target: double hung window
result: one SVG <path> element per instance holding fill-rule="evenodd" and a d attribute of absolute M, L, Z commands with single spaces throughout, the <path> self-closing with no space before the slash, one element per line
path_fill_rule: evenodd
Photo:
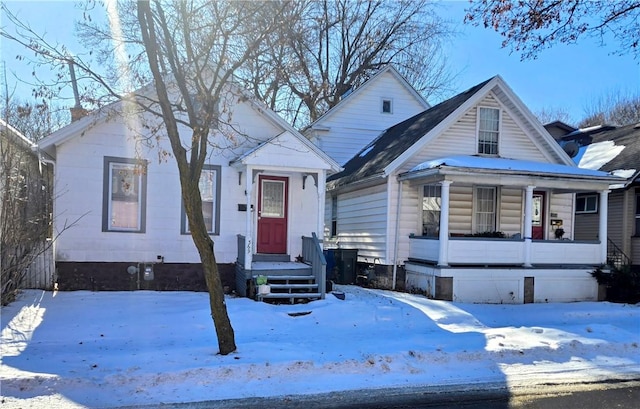
<path fill-rule="evenodd" d="M 146 163 L 133 159 L 105 157 L 104 162 L 103 204 L 102 231 L 136 232 L 145 232 L 146 204 Z"/>
<path fill-rule="evenodd" d="M 478 154 L 497 155 L 498 153 L 499 132 L 500 126 L 500 113 L 499 109 L 479 107 L 478 112 L 479 119 L 478 122 Z"/>
<path fill-rule="evenodd" d="M 214 165 L 204 165 L 199 181 L 199 188 L 201 196 L 203 218 L 209 234 L 219 234 L 220 212 L 219 206 L 220 200 L 220 189 L 221 167 Z M 181 225 L 181 231 L 184 235 L 190 233 L 187 215 L 183 206 L 182 210 Z"/>
<path fill-rule="evenodd" d="M 476 187 L 475 191 L 474 212 L 475 230 L 478 233 L 491 232 L 496 231 L 496 187 Z"/>

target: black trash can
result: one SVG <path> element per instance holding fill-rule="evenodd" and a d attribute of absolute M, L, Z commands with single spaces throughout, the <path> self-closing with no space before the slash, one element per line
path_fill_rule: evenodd
<path fill-rule="evenodd" d="M 332 249 L 333 254 L 332 255 L 333 263 L 332 270 L 334 282 L 338 284 L 355 284 L 356 282 L 357 255 L 358 251 L 357 249 Z M 329 268 L 329 262 L 327 259 L 327 268 Z"/>

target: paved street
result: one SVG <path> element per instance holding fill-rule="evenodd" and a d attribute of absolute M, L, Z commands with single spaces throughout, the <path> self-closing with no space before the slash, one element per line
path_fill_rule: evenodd
<path fill-rule="evenodd" d="M 275 408 L 298 409 L 564 409 L 569 408 L 592 409 L 614 408 L 621 409 L 637 409 L 640 401 L 640 380 L 619 382 L 567 385 L 546 385 L 527 388 L 518 388 L 509 392 L 503 385 L 494 384 L 467 386 L 457 386 L 446 388 L 408 388 L 355 391 L 314 395 L 217 401 L 163 405 L 162 409 L 271 409 Z M 140 409 L 145 407 L 137 406 L 120 409 Z"/>

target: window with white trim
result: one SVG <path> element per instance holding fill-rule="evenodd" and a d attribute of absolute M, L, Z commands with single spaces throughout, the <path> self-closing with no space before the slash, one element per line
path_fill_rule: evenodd
<path fill-rule="evenodd" d="M 110 157 L 105 157 L 104 161 L 102 230 L 112 232 L 145 232 L 146 212 L 146 162 L 133 159 Z"/>
<path fill-rule="evenodd" d="M 500 113 L 499 109 L 492 108 L 478 107 L 478 154 L 497 155 L 498 153 L 499 134 L 500 124 Z"/>
<path fill-rule="evenodd" d="M 580 214 L 585 213 L 597 213 L 598 209 L 598 194 L 580 194 L 576 196 L 576 213 Z"/>
<path fill-rule="evenodd" d="M 381 104 L 381 112 L 383 113 L 387 113 L 391 114 L 393 111 L 393 103 L 392 99 L 382 99 Z"/>
<path fill-rule="evenodd" d="M 496 187 L 475 187 L 474 210 L 475 233 L 493 232 L 496 231 Z"/>
<path fill-rule="evenodd" d="M 441 185 L 426 185 L 423 187 L 422 210 L 422 235 L 429 237 L 438 237 L 440 226 L 441 202 Z"/>
<path fill-rule="evenodd" d="M 202 208 L 203 216 L 208 233 L 215 235 L 219 234 L 220 213 L 219 205 L 220 201 L 220 189 L 221 167 L 216 165 L 204 165 L 199 180 L 199 186 L 202 202 Z M 181 226 L 181 233 L 186 235 L 190 233 L 186 212 L 183 205 L 182 209 Z"/>

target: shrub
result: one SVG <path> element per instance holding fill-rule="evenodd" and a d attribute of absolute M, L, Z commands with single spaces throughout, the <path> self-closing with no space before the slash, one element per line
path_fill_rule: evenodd
<path fill-rule="evenodd" d="M 611 302 L 628 303 L 634 304 L 640 302 L 640 271 L 632 271 L 628 266 L 621 268 L 611 267 L 611 272 L 604 272 L 601 267 L 596 268 L 591 274 L 597 280 L 598 284 L 604 285 L 607 289 L 606 300 Z"/>

